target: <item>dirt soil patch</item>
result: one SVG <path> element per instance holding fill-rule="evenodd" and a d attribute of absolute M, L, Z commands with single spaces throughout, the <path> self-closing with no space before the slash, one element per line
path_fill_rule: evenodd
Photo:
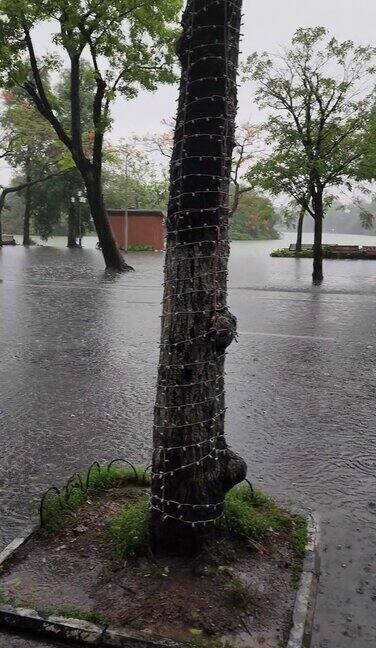
<path fill-rule="evenodd" d="M 80 508 L 76 518 L 53 536 L 38 532 L 17 552 L 11 562 L 4 567 L 0 575 L 0 590 L 2 601 L 34 608 L 39 611 L 84 618 L 108 625 L 133 628 L 180 641 L 209 642 L 215 644 L 225 637 L 228 643 L 256 648 L 276 648 L 284 645 L 290 629 L 295 590 L 291 582 L 291 566 L 294 560 L 292 533 L 288 528 L 276 534 L 263 546 L 238 539 L 217 542 L 198 559 L 193 560 L 143 558 L 124 560 L 115 559 L 108 531 L 108 521 L 126 505 L 144 495 L 145 489 L 127 486 L 126 488 L 115 488 L 90 496 L 90 500 Z"/>

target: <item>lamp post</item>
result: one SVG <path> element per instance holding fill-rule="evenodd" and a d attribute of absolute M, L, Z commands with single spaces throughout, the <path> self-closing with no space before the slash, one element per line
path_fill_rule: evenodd
<path fill-rule="evenodd" d="M 128 226 L 128 167 L 129 169 L 128 160 L 130 153 L 131 152 L 127 152 L 125 156 L 125 165 L 124 169 L 125 173 L 125 197 L 124 214 L 125 218 L 124 237 L 124 251 L 127 252 L 128 250 L 129 237 Z"/>
<path fill-rule="evenodd" d="M 82 191 L 78 191 L 77 194 L 78 216 L 78 229 L 79 247 L 83 248 L 82 247 L 82 229 L 81 208 L 81 204 L 85 204 L 86 200 Z"/>
<path fill-rule="evenodd" d="M 71 208 L 69 213 L 68 232 L 68 247 L 77 247 L 77 230 L 76 226 L 77 208 L 77 199 L 75 195 L 70 197 Z"/>

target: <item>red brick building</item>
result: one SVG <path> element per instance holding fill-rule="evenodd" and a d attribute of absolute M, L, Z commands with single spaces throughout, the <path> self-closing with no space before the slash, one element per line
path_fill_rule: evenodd
<path fill-rule="evenodd" d="M 126 211 L 123 209 L 107 209 L 108 216 L 111 228 L 119 247 L 126 249 L 134 245 L 148 245 L 155 251 L 159 251 L 164 250 L 165 222 L 165 214 L 159 210 L 141 210 L 131 209 Z"/>

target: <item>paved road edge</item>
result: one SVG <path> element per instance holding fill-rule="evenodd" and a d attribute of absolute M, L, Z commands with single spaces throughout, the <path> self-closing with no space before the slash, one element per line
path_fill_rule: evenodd
<path fill-rule="evenodd" d="M 306 546 L 306 553 L 303 565 L 303 568 L 296 596 L 293 614 L 293 622 L 288 642 L 286 648 L 308 648 L 310 644 L 317 592 L 319 573 L 318 541 L 319 525 L 317 517 L 311 514 L 308 517 L 308 540 Z"/>

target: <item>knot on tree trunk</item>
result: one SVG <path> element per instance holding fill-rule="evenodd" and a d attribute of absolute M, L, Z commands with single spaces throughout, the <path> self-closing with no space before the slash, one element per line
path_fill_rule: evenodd
<path fill-rule="evenodd" d="M 212 319 L 210 332 L 216 346 L 219 350 L 223 350 L 227 348 L 237 336 L 236 327 L 237 329 L 237 318 L 226 308 L 221 311 L 221 312 L 214 315 Z"/>
<path fill-rule="evenodd" d="M 247 466 L 245 461 L 237 454 L 229 449 L 226 453 L 223 467 L 223 471 L 221 475 L 222 486 L 223 486 L 225 492 L 229 491 L 232 487 L 245 480 L 247 473 Z"/>

